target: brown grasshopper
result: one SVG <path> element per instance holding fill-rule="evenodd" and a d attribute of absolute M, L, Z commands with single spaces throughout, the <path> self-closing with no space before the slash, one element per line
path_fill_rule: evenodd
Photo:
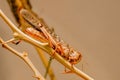
<path fill-rule="evenodd" d="M 81 59 L 82 57 L 81 53 L 74 50 L 73 48 L 69 47 L 69 45 L 65 44 L 64 41 L 59 38 L 54 32 L 54 31 L 49 28 L 44 26 L 44 24 L 42 24 L 40 20 L 34 15 L 29 11 L 25 9 L 21 8 L 23 9 L 20 9 L 20 13 L 21 15 L 24 19 L 26 21 L 31 25 L 34 27 L 32 27 L 26 28 L 25 33 L 31 36 L 36 39 L 44 42 L 45 41 L 49 42 L 49 46 L 54 49 L 55 52 L 59 53 L 60 57 L 61 56 L 68 61 L 73 65 L 78 63 Z"/>

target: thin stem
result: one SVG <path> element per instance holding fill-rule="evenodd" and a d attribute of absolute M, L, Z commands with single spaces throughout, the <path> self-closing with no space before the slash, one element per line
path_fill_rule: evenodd
<path fill-rule="evenodd" d="M 42 60 L 43 64 L 47 70 L 49 64 L 43 52 L 40 48 L 36 47 L 35 47 L 41 60 Z M 56 80 L 55 74 L 54 73 L 51 67 L 50 66 L 48 72 L 45 72 L 49 74 L 51 80 Z"/>
<path fill-rule="evenodd" d="M 50 64 L 51 64 L 53 58 L 51 56 L 48 62 L 48 64 L 44 77 L 46 78 L 50 68 Z"/>

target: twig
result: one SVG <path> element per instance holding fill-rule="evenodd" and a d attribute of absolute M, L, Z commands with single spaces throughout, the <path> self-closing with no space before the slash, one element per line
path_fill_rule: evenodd
<path fill-rule="evenodd" d="M 0 16 L 2 16 L 2 17 L 6 22 L 15 32 L 13 33 L 15 33 L 14 36 L 14 37 L 19 38 L 26 41 L 27 42 L 28 42 L 42 49 L 48 53 L 48 54 L 52 56 L 54 52 L 55 51 L 44 43 L 39 42 L 32 38 L 28 36 L 22 32 L 8 19 L 2 12 L 1 10 L 0 12 Z M 71 65 L 69 62 L 62 58 L 59 54 L 55 52 L 54 57 L 56 60 L 57 60 L 66 67 L 81 77 L 86 80 L 95 80 L 89 76 L 75 67 L 76 66 Z"/>
<path fill-rule="evenodd" d="M 48 71 L 46 70 L 45 76 L 47 73 L 47 71 L 49 75 L 51 79 L 52 80 L 56 80 L 55 76 L 52 69 L 50 69 L 52 68 L 48 66 L 49 64 L 46 58 L 43 53 L 43 52 L 40 48 L 36 47 L 35 47 L 38 53 L 38 54 L 42 61 L 46 69 L 49 68 L 49 70 Z"/>
<path fill-rule="evenodd" d="M 5 41 L 4 42 L 2 38 L 0 38 L 0 43 L 2 43 L 2 46 L 13 53 L 17 56 L 21 58 L 23 60 L 24 60 L 25 63 L 27 63 L 27 65 L 31 68 L 34 73 L 35 76 L 33 76 L 39 80 L 45 80 L 41 75 L 34 65 L 33 64 L 29 58 L 27 53 L 25 52 L 21 53 L 17 51 L 8 45 L 7 45 Z"/>

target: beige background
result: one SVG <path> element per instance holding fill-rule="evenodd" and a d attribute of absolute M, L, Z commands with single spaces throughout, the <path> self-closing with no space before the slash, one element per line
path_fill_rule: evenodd
<path fill-rule="evenodd" d="M 81 68 L 81 64 L 85 64 L 83 70 L 88 74 L 94 78 L 96 80 L 119 80 L 120 78 L 120 25 L 120 1 L 118 0 L 31 0 L 32 5 L 34 10 L 38 15 L 43 17 L 50 26 L 55 28 L 56 33 L 60 35 L 60 37 L 76 49 L 80 51 L 83 55 L 83 59 L 80 63 L 76 65 L 80 70 Z M 30 76 L 34 74 L 33 73 L 27 65 L 20 59 L 19 58 L 8 51 L 7 50 L 0 47 L 0 80 L 36 80 Z M 16 46 L 12 45 L 14 44 L 9 44 L 19 51 L 25 51 L 29 52 L 29 55 L 31 59 L 36 66 L 43 75 L 45 71 L 39 58 L 32 46 L 26 43 L 23 42 Z M 56 74 L 57 80 L 82 80 L 77 76 L 73 74 L 61 74 L 62 71 L 63 73 L 64 67 L 54 59 L 52 65 Z M 1 18 L 0 19 L 0 36 L 5 40 L 12 38 L 11 31 Z M 13 22 L 13 23 L 17 25 L 11 12 L 8 3 L 4 0 L 0 0 L 0 7 L 4 12 Z"/>

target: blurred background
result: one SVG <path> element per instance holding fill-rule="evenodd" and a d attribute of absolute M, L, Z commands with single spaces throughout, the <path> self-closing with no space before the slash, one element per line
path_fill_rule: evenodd
<path fill-rule="evenodd" d="M 118 0 L 30 0 L 30 1 L 32 5 L 32 9 L 47 22 L 50 27 L 54 27 L 56 32 L 64 41 L 68 43 L 74 48 L 82 53 L 83 57 L 81 62 L 76 65 L 79 69 L 82 69 L 82 64 L 84 65 L 83 67 L 83 71 L 92 77 L 96 80 L 119 80 L 120 78 L 120 25 L 120 1 Z M 19 58 L 7 50 L 3 48 L 0 45 L 0 80 L 36 80 L 32 77 L 33 73 L 29 67 Z M 33 46 L 23 41 L 18 45 L 10 44 L 9 45 L 21 52 L 25 51 L 29 53 L 29 56 L 32 61 L 37 68 L 41 73 L 43 76 L 45 72 L 45 70 L 42 63 L 38 56 L 38 55 Z M 57 78 L 57 80 L 82 80 L 81 78 L 74 74 L 61 74 L 64 70 L 64 66 L 55 60 L 53 60 L 52 65 L 53 68 Z M 5 22 L 0 17 L 0 35 L 4 40 L 8 40 L 12 38 L 12 32 L 11 30 Z M 16 25 L 18 25 L 15 20 L 8 4 L 6 0 L 0 0 L 0 8 L 10 19 Z M 48 58 L 50 56 L 45 53 Z"/>

